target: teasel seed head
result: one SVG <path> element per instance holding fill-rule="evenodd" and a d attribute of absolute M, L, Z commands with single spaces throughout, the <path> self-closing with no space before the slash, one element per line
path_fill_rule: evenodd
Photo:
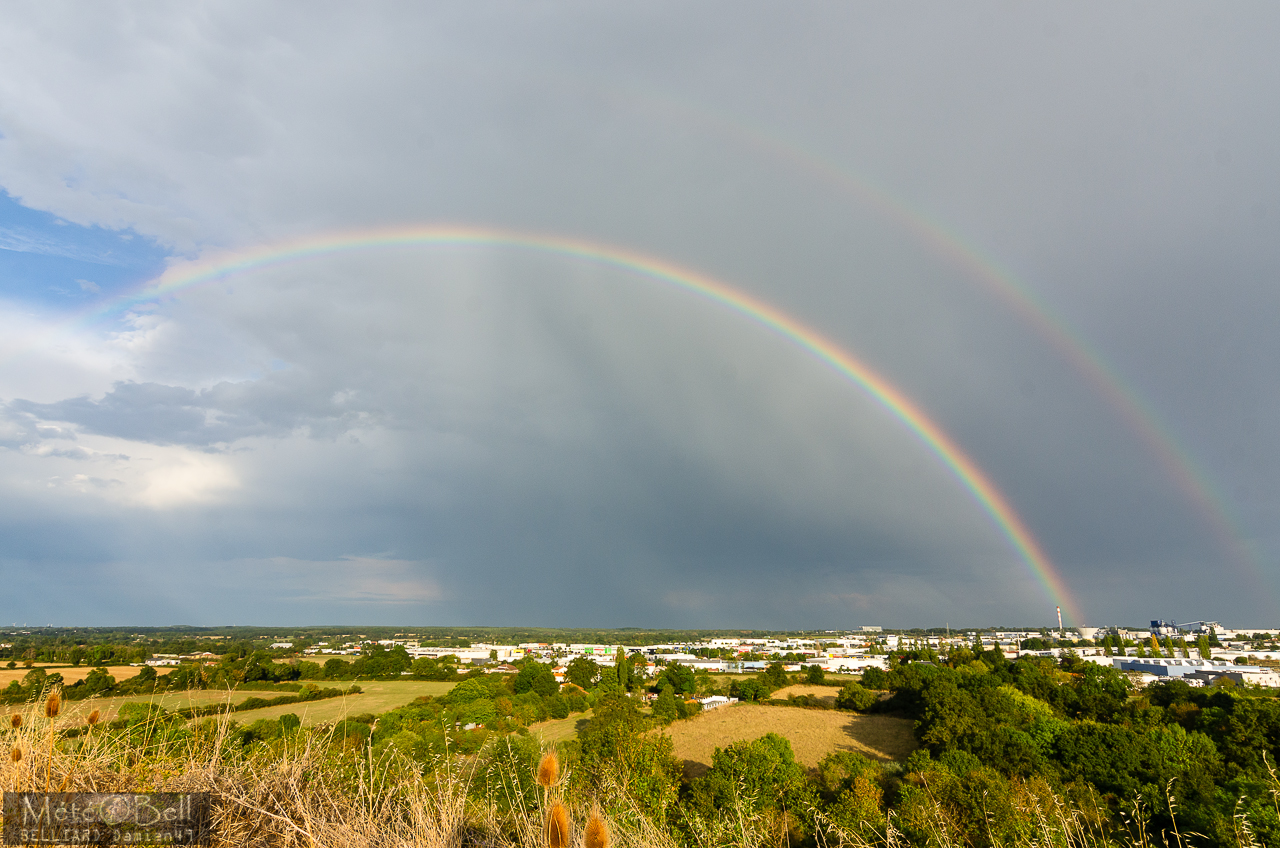
<path fill-rule="evenodd" d="M 19 747 L 14 747 L 11 751 L 11 758 L 12 762 L 16 763 L 20 763 L 23 757 L 22 751 Z"/>
<path fill-rule="evenodd" d="M 17 713 L 11 714 L 10 721 L 11 726 L 14 730 L 21 728 L 23 721 L 21 714 Z"/>
<path fill-rule="evenodd" d="M 554 751 L 548 751 L 541 759 L 538 767 L 537 776 L 537 784 L 543 787 L 549 787 L 556 784 L 559 778 L 559 766 L 558 759 Z"/>
<path fill-rule="evenodd" d="M 87 721 L 90 726 L 95 726 L 99 722 L 100 718 L 100 711 L 96 709 L 89 714 Z"/>
<path fill-rule="evenodd" d="M 51 719 L 55 718 L 59 715 L 61 708 L 61 699 L 59 694 L 55 692 L 48 696 L 45 706 L 45 713 L 46 717 Z"/>
<path fill-rule="evenodd" d="M 568 848 L 570 837 L 570 825 L 568 811 L 563 802 L 557 801 L 552 806 L 547 815 L 545 832 L 547 848 Z"/>
<path fill-rule="evenodd" d="M 607 826 L 597 810 L 593 810 L 586 826 L 584 838 L 584 848 L 609 848 L 609 831 Z"/>

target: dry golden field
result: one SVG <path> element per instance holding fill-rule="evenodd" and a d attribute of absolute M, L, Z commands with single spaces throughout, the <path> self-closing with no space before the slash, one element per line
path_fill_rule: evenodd
<path fill-rule="evenodd" d="M 437 696 L 448 692 L 455 684 L 451 682 L 401 680 L 397 681 L 358 681 L 363 693 L 316 701 L 291 704 L 234 713 L 230 718 L 241 725 L 262 718 L 276 718 L 286 713 L 297 714 L 307 726 L 338 721 L 344 718 L 365 713 L 379 714 L 407 704 L 423 694 Z M 285 691 L 219 690 L 210 689 L 156 694 L 90 698 L 79 701 L 68 701 L 58 721 L 59 727 L 71 727 L 83 724 L 90 713 L 96 710 L 103 721 L 112 721 L 123 704 L 131 702 L 154 702 L 169 710 L 220 702 L 239 703 L 250 697 L 271 698 L 291 693 Z M 351 685 L 351 681 L 315 681 L 322 688 L 345 688 Z M 11 711 L 20 711 L 21 706 L 7 708 Z"/>
<path fill-rule="evenodd" d="M 815 696 L 827 705 L 834 708 L 837 695 L 841 692 L 840 688 L 827 686 L 808 684 L 797 684 L 775 691 L 770 697 L 776 699 L 785 699 L 791 696 L 798 696 L 802 695 Z"/>
<path fill-rule="evenodd" d="M 847 712 L 749 704 L 735 704 L 707 711 L 687 720 L 675 722 L 665 730 L 673 739 L 675 756 L 686 761 L 686 775 L 696 776 L 709 769 L 714 749 L 739 741 L 752 740 L 772 732 L 789 739 L 797 761 L 808 767 L 814 768 L 822 758 L 835 751 L 856 751 L 870 758 L 882 761 L 903 759 L 916 747 L 912 722 L 906 719 L 876 715 L 859 715 Z"/>
<path fill-rule="evenodd" d="M 36 664 L 36 668 L 40 668 L 51 674 L 56 673 L 61 674 L 66 684 L 70 685 L 87 677 L 93 667 L 85 665 L 74 667 L 63 665 L 52 665 Z M 13 681 L 20 681 L 32 670 L 20 665 L 14 669 L 0 668 L 0 688 L 6 687 Z M 142 666 L 109 666 L 104 668 L 118 683 L 134 677 L 141 671 Z M 161 668 L 156 671 L 162 674 L 172 669 Z"/>

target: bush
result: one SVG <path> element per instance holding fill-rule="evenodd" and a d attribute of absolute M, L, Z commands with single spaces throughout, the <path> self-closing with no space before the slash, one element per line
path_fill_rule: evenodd
<path fill-rule="evenodd" d="M 849 710 L 862 712 L 868 709 L 878 701 L 876 693 L 865 688 L 857 682 L 850 682 L 842 688 L 836 700 L 837 709 Z"/>

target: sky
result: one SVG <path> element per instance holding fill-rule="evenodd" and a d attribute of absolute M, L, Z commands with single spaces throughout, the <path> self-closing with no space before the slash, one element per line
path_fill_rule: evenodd
<path fill-rule="evenodd" d="M 0 17 L 0 623 L 23 625 L 499 625 L 812 629 L 1053 624 L 1142 625 L 1154 617 L 1258 628 L 1280 625 L 1280 58 L 1280 10 L 1272 3 L 735 3 L 5 3 Z"/>

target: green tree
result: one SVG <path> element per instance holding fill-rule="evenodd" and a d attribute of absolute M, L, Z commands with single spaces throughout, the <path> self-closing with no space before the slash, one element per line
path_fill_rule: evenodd
<path fill-rule="evenodd" d="M 1208 635 L 1202 633 L 1197 639 L 1197 648 L 1200 658 L 1206 660 L 1211 659 L 1212 649 Z"/>
<path fill-rule="evenodd" d="M 624 694 L 617 692 L 603 696 L 596 704 L 593 718 L 579 734 L 581 756 L 588 770 L 598 770 L 617 756 L 622 740 L 640 732 L 644 723 L 644 719 L 633 700 Z"/>
<path fill-rule="evenodd" d="M 836 708 L 841 709 L 859 711 L 864 711 L 868 709 L 878 700 L 878 696 L 873 692 L 865 688 L 856 682 L 849 682 L 841 690 L 836 699 Z"/>
<path fill-rule="evenodd" d="M 441 699 L 446 703 L 456 705 L 483 698 L 489 698 L 493 696 L 488 682 L 482 677 L 476 677 L 463 680 L 445 695 Z"/>
<path fill-rule="evenodd" d="M 91 670 L 83 682 L 85 697 L 108 691 L 115 686 L 116 681 L 104 668 L 96 667 Z"/>
<path fill-rule="evenodd" d="M 585 690 L 589 690 L 595 686 L 600 677 L 601 670 L 599 664 L 591 657 L 580 656 L 573 659 L 567 666 L 565 675 L 568 682 L 572 683 Z"/>
<path fill-rule="evenodd" d="M 548 664 L 539 663 L 535 661 L 526 660 L 512 683 L 513 693 L 520 694 L 531 691 L 543 696 L 549 696 L 555 694 L 559 689 L 552 667 Z"/>
<path fill-rule="evenodd" d="M 615 657 L 615 672 L 618 685 L 624 691 L 631 689 L 631 669 L 623 646 L 618 646 Z"/>
<path fill-rule="evenodd" d="M 729 696 L 737 698 L 742 701 L 754 701 L 767 699 L 769 695 L 769 689 L 758 679 L 749 679 L 747 680 L 735 680 L 731 682 Z"/>
<path fill-rule="evenodd" d="M 784 665 L 781 661 L 776 661 L 769 664 L 761 676 L 761 682 L 772 691 L 787 686 L 789 682 Z"/>
<path fill-rule="evenodd" d="M 815 663 L 807 667 L 806 674 L 806 683 L 822 685 L 825 681 L 825 670 L 819 665 Z"/>
<path fill-rule="evenodd" d="M 696 810 L 709 817 L 719 810 L 732 810 L 736 800 L 745 803 L 750 809 L 761 810 L 773 808 L 801 809 L 809 794 L 803 766 L 796 762 L 789 741 L 773 732 L 753 741 L 735 743 L 715 751 L 711 769 L 704 775 L 691 782 L 689 799 Z"/>
<path fill-rule="evenodd" d="M 658 719 L 666 725 L 679 718 L 679 706 L 673 686 L 667 683 L 662 689 L 652 708 L 654 717 Z"/>
<path fill-rule="evenodd" d="M 655 685 L 659 692 L 666 686 L 671 686 L 676 695 L 693 694 L 697 689 L 697 683 L 695 675 L 692 669 L 677 662 L 667 665 L 657 679 Z"/>

